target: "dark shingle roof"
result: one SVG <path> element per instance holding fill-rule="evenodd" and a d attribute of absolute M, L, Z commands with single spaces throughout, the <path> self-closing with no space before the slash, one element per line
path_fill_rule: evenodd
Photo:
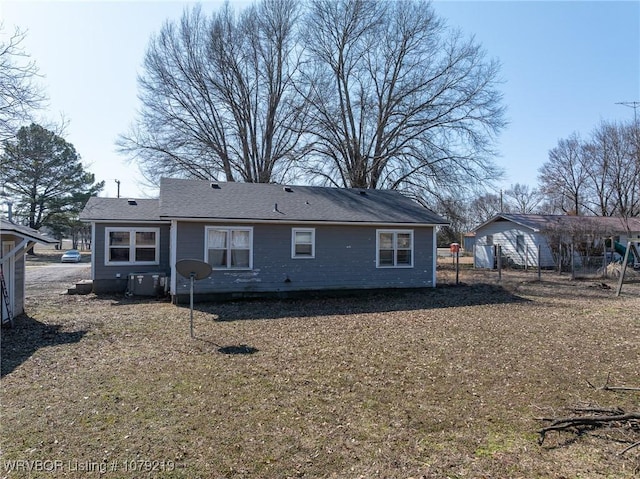
<path fill-rule="evenodd" d="M 215 188 L 209 181 L 175 179 L 161 179 L 160 199 L 140 199 L 132 200 L 124 199 L 91 197 L 79 218 L 85 221 L 115 221 L 156 222 L 171 219 L 233 220 L 295 222 L 308 222 L 428 224 L 449 224 L 444 219 L 396 191 L 384 190 L 367 190 L 301 186 L 285 186 L 273 184 L 237 183 L 217 183 Z"/>
<path fill-rule="evenodd" d="M 80 215 L 80 220 L 86 221 L 160 221 L 159 212 L 159 199 L 142 199 L 130 200 L 122 198 L 109 198 L 91 197 Z"/>
<path fill-rule="evenodd" d="M 38 242 L 48 244 L 57 243 L 57 240 L 48 237 L 33 229 L 26 226 L 18 225 L 7 220 L 0 218 L 0 232 L 5 233 L 14 233 L 25 238 Z"/>
<path fill-rule="evenodd" d="M 285 186 L 273 184 L 225 183 L 212 183 L 207 181 L 176 179 L 162 179 L 160 190 L 160 216 L 164 218 L 182 218 L 271 221 L 286 222 L 294 221 L 325 222 L 368 223 L 447 224 L 447 221 L 396 191 L 384 190 L 366 190 L 303 186 Z"/>

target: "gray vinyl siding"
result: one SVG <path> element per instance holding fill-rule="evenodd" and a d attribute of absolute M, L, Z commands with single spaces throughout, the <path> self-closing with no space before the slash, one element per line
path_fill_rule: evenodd
<path fill-rule="evenodd" d="M 545 236 L 530 229 L 505 220 L 498 220 L 476 230 L 475 257 L 478 258 L 480 253 L 479 249 L 487 246 L 487 237 L 493 234 L 493 245 L 500 245 L 502 250 L 502 254 L 507 257 L 515 264 L 520 266 L 537 267 L 538 245 L 540 246 L 541 267 L 552 267 L 554 264 L 552 254 Z M 522 235 L 524 239 L 524 251 L 517 251 L 517 235 Z M 479 264 L 476 260 L 476 267 L 486 267 L 486 265 Z"/>
<path fill-rule="evenodd" d="M 381 288 L 416 288 L 433 286 L 433 227 L 417 227 L 389 228 L 370 226 L 333 226 L 313 224 L 303 226 L 315 229 L 315 259 L 291 258 L 292 228 L 300 228 L 300 225 L 272 224 L 239 224 L 179 222 L 177 233 L 177 259 L 205 259 L 205 227 L 213 226 L 253 227 L 253 268 L 249 270 L 214 270 L 209 278 L 195 282 L 195 294 L 280 292 L 314 290 L 339 290 Z M 376 233 L 377 229 L 406 229 L 414 231 L 414 266 L 410 268 L 376 268 Z M 176 279 L 176 292 L 180 295 L 188 293 L 190 280 L 178 275 Z"/>
<path fill-rule="evenodd" d="M 164 273 L 169 277 L 171 268 L 169 256 L 170 224 L 145 223 L 137 224 L 109 223 L 95 223 L 95 234 L 93 238 L 92 251 L 94 265 L 93 282 L 93 290 L 97 293 L 124 292 L 127 287 L 127 279 L 130 273 Z M 105 232 L 106 228 L 156 228 L 160 228 L 159 255 L 159 265 L 105 265 L 105 243 L 106 239 Z"/>

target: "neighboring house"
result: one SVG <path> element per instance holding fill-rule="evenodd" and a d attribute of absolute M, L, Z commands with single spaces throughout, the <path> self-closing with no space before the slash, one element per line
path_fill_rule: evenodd
<path fill-rule="evenodd" d="M 91 197 L 81 215 L 81 219 L 92 223 L 92 275 L 95 292 L 114 292 L 137 286 L 147 276 L 167 275 L 167 289 L 173 297 L 189 293 L 189 279 L 176 274 L 175 263 L 182 259 L 198 259 L 211 265 L 214 271 L 207 279 L 195 282 L 195 293 L 199 295 L 248 296 L 299 291 L 434 287 L 436 283 L 436 226 L 447 224 L 445 220 L 396 191 L 348 189 L 268 184 L 226 183 L 177 179 L 162 179 L 158 199 L 134 200 Z"/>
<path fill-rule="evenodd" d="M 571 238 L 581 238 L 575 242 L 587 241 L 597 246 L 605 238 L 610 237 L 621 243 L 626 244 L 628 240 L 638 240 L 640 236 L 640 218 L 630 218 L 582 216 L 541 215 L 527 214 L 501 214 L 492 218 L 475 229 L 474 265 L 478 268 L 496 268 L 496 248 L 499 244 L 504 257 L 517 266 L 538 267 L 538 247 L 540 247 L 540 267 L 545 268 L 555 267 L 555 261 L 550 242 L 571 244 Z"/>
<path fill-rule="evenodd" d="M 3 290 L 0 295 L 2 324 L 5 324 L 24 312 L 25 292 L 25 253 L 37 243 L 52 244 L 58 242 L 42 235 L 37 231 L 25 226 L 17 225 L 4 219 L 0 219 L 0 228 L 1 250 L 0 264 L 4 281 Z"/>

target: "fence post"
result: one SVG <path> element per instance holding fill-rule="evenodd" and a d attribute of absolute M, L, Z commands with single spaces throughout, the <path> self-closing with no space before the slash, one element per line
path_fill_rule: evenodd
<path fill-rule="evenodd" d="M 562 272 L 562 268 L 563 252 L 562 243 L 560 240 L 559 244 L 558 255 L 558 274 L 560 275 Z"/>
<path fill-rule="evenodd" d="M 604 254 L 603 259 L 603 279 L 607 279 L 607 268 L 608 264 L 607 260 L 607 256 L 606 237 L 603 242 L 603 250 Z"/>
<path fill-rule="evenodd" d="M 502 262 L 501 245 L 497 245 L 497 257 L 498 277 L 498 281 L 501 281 L 502 277 Z"/>
<path fill-rule="evenodd" d="M 541 257 L 540 259 L 541 253 L 541 247 L 539 243 L 537 246 L 537 267 L 538 281 L 541 281 Z"/>
<path fill-rule="evenodd" d="M 571 277 L 572 280 L 575 280 L 575 273 L 574 254 L 574 244 L 572 241 L 570 249 L 571 258 L 570 256 Z"/>
<path fill-rule="evenodd" d="M 621 292 L 627 267 L 627 264 L 631 250 L 631 241 L 628 241 L 626 251 L 621 265 L 621 269 L 620 276 L 615 296 L 618 297 Z"/>

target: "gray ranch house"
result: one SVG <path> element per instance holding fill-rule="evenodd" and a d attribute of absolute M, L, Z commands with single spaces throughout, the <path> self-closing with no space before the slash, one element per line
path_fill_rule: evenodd
<path fill-rule="evenodd" d="M 58 243 L 57 241 L 49 238 L 28 227 L 16 224 L 4 219 L 0 219 L 0 240 L 1 244 L 0 271 L 2 277 L 0 284 L 1 319 L 3 325 L 11 323 L 14 317 L 24 313 L 25 293 L 25 253 L 37 243 L 48 244 Z"/>
<path fill-rule="evenodd" d="M 588 242 L 591 247 L 601 245 L 603 238 L 612 238 L 615 243 L 626 245 L 631 240 L 636 246 L 640 245 L 640 218 L 522 214 L 498 214 L 475 229 L 474 264 L 475 268 L 485 268 L 492 269 L 496 267 L 496 247 L 500 245 L 503 256 L 517 266 L 537 267 L 539 258 L 541 268 L 553 268 L 556 264 L 553 247 L 561 243 L 565 245 L 573 243 L 577 245 Z M 538 247 L 541 251 L 538 259 Z"/>
<path fill-rule="evenodd" d="M 196 259 L 209 263 L 213 271 L 208 278 L 195 282 L 195 293 L 201 299 L 220 297 L 248 297 L 275 294 L 284 296 L 305 291 L 436 287 L 436 227 L 448 223 L 444 219 L 396 191 L 221 182 L 162 178 L 158 198 L 137 200 L 92 197 L 81 214 L 81 219 L 92 224 L 92 273 L 94 293 L 129 291 L 134 294 L 152 294 L 163 287 L 174 298 L 188 294 L 190 281 L 176 272 L 176 262 L 182 259 Z"/>

